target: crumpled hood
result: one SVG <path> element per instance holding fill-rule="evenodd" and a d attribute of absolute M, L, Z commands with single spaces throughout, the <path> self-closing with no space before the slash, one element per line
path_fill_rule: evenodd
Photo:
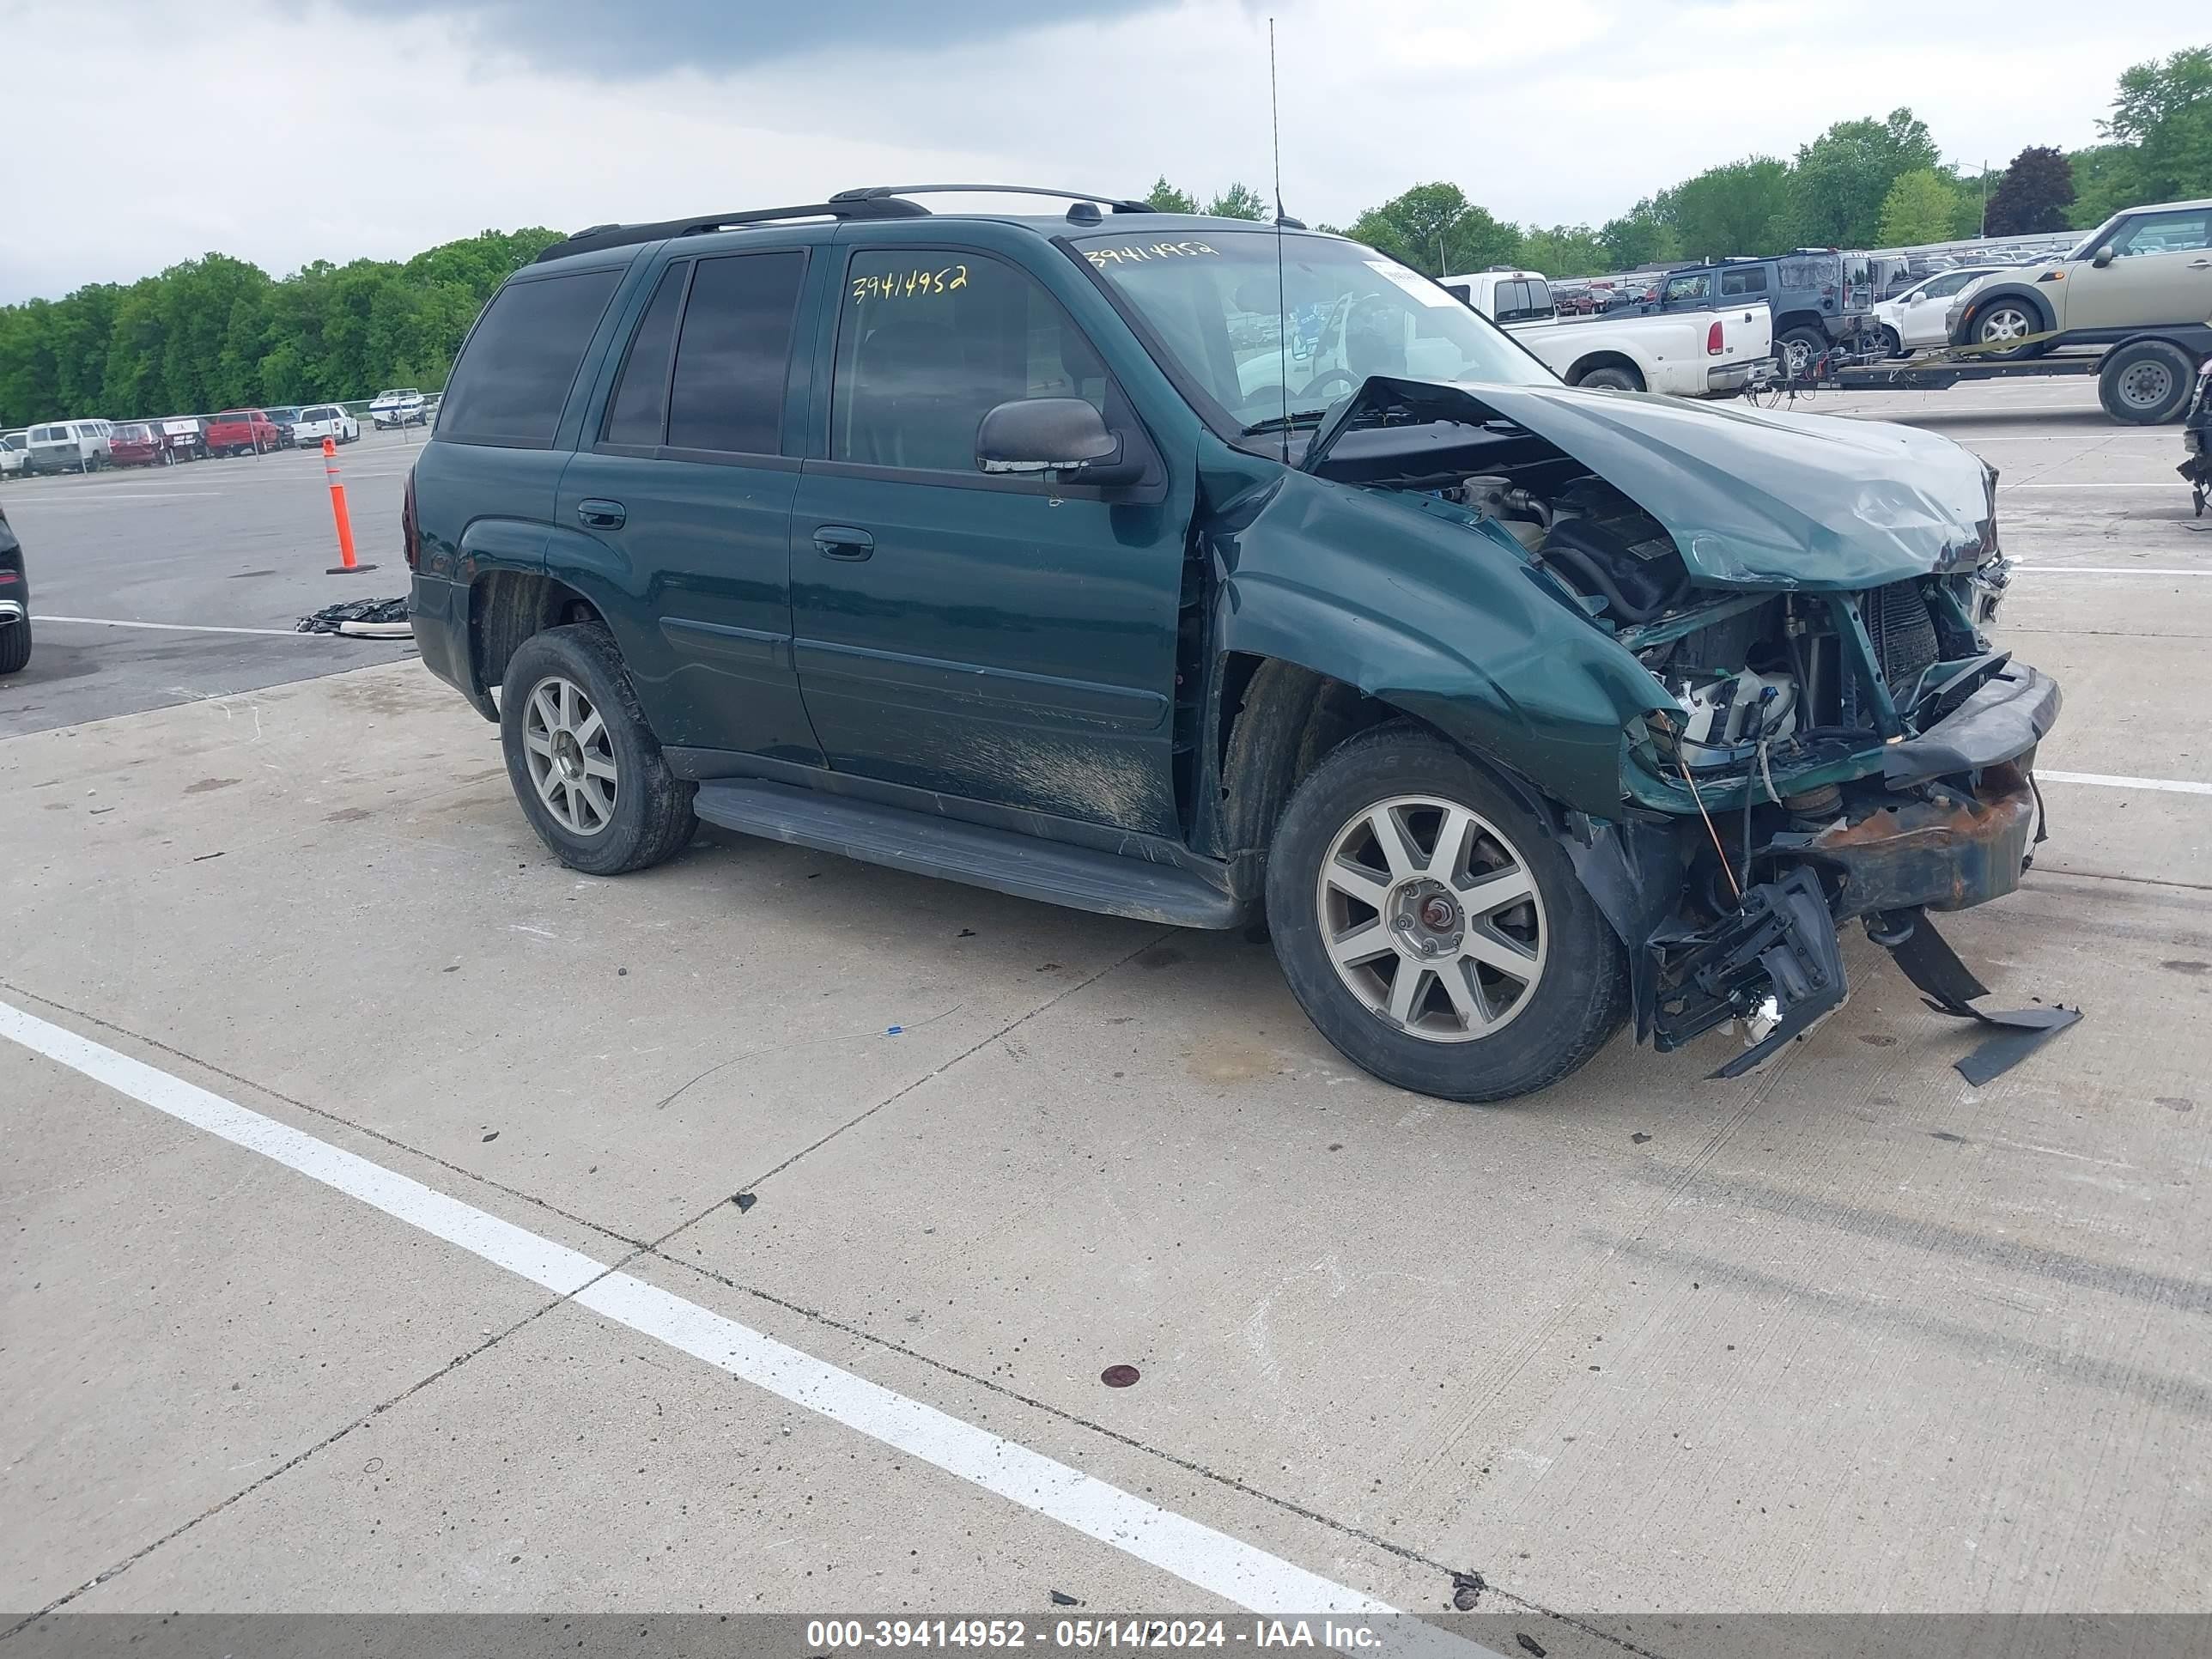
<path fill-rule="evenodd" d="M 1424 403 L 1462 398 L 1545 439 L 1638 503 L 1669 532 L 1694 580 L 1711 586 L 1852 592 L 1919 575 L 1972 568 L 1982 560 L 1992 531 L 1994 471 L 1951 440 L 1893 423 L 1720 406 L 1664 397 L 1544 386 L 1391 381 Z M 1329 422 L 1316 435 L 1316 449 L 1334 435 Z"/>

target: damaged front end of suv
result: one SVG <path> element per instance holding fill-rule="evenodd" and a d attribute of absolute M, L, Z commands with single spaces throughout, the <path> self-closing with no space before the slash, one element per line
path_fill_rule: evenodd
<path fill-rule="evenodd" d="M 1577 875 L 1627 949 L 1636 1034 L 1667 1051 L 1734 1021 L 1747 1037 L 1721 1076 L 1752 1070 L 1840 1006 L 1848 993 L 1838 927 L 1857 919 L 1945 1012 L 2013 1028 L 1991 1043 L 1995 1070 L 2074 1016 L 2051 1008 L 1991 1015 L 1971 1006 L 1984 992 L 1925 919 L 2012 892 L 2045 830 L 2033 760 L 2061 706 L 2057 685 L 1993 644 L 1989 632 L 2009 574 L 1997 541 L 1994 471 L 1949 441 L 1897 426 L 1732 410 L 1540 386 L 1447 385 L 1374 377 L 1329 414 L 1304 453 L 1299 471 L 1462 527 L 1579 626 L 1531 643 L 1538 660 L 1486 665 L 1484 696 L 1505 706 L 1507 724 L 1549 737 L 1504 760 L 1553 802 L 1554 830 Z M 1553 699 L 1559 686 L 1603 685 L 1610 729 L 1565 732 Z M 1613 747 L 1611 799 L 1564 773 L 1601 740 Z"/>

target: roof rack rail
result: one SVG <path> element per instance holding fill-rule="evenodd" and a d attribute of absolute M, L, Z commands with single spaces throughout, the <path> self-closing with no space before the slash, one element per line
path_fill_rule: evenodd
<path fill-rule="evenodd" d="M 1005 184 L 933 184 L 930 185 L 868 186 L 838 191 L 830 198 L 834 203 L 877 202 L 916 195 L 940 193 L 990 193 L 1024 195 L 1061 200 L 1101 204 L 1117 213 L 1159 211 L 1148 203 L 1097 193 Z"/>
<path fill-rule="evenodd" d="M 845 220 L 927 216 L 929 210 L 919 204 L 886 197 L 861 198 L 847 193 L 823 203 L 708 215 L 672 221 L 596 226 L 574 233 L 551 245 L 538 254 L 533 263 L 541 263 L 576 254 L 690 235 L 704 234 L 723 228 L 797 219 L 824 217 Z"/>

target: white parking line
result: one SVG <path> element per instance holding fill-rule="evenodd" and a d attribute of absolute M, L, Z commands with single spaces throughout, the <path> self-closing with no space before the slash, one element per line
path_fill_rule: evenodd
<path fill-rule="evenodd" d="M 2107 483 L 2027 482 L 2012 483 L 2000 483 L 1997 487 L 2000 491 L 2036 489 L 2066 489 L 2084 490 L 2104 489 L 2185 489 L 2188 485 L 2172 481 L 2152 481 L 2141 483 Z"/>
<path fill-rule="evenodd" d="M 114 505 L 118 502 L 158 499 L 212 498 L 223 493 L 216 490 L 167 491 L 161 490 L 127 490 L 110 487 L 99 495 L 68 495 L 54 494 L 21 496 L 15 499 L 18 507 L 27 501 L 44 506 Z"/>
<path fill-rule="evenodd" d="M 307 640 L 325 637 L 295 630 L 231 626 L 185 624 L 59 615 L 40 611 L 33 618 L 38 624 L 71 623 L 114 628 L 270 636 Z"/>
<path fill-rule="evenodd" d="M 2038 576 L 2051 574 L 2086 574 L 2160 577 L 2198 577 L 2212 575 L 2212 567 L 2198 568 L 2124 567 L 2081 567 L 2036 564 L 2033 565 L 2017 564 L 2016 568 L 2031 571 Z"/>
<path fill-rule="evenodd" d="M 2033 775 L 2038 781 L 2089 786 L 2212 796 L 2212 783 L 2118 775 L 2097 775 L 2049 770 L 2038 767 Z"/>
<path fill-rule="evenodd" d="M 836 1366 L 387 1169 L 5 1003 L 0 1003 L 0 1035 L 128 1097 L 281 1164 L 665 1345 L 1256 1613 L 1389 1614 L 1388 1605 Z M 1439 1644 L 1462 1655 L 1498 1656 L 1430 1628 Z"/>

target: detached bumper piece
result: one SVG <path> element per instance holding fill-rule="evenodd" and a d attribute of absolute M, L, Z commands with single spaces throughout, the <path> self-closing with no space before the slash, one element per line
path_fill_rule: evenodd
<path fill-rule="evenodd" d="M 1987 988 L 1968 969 L 1923 914 L 1904 912 L 1868 918 L 1869 935 L 1890 950 L 1894 959 L 1934 1011 L 1991 1027 L 1991 1036 L 1954 1066 L 1971 1085 L 1981 1086 L 2021 1062 L 2051 1037 L 2080 1020 L 2081 1009 L 2055 1006 L 1987 1012 L 1972 1006 L 1973 1000 L 1989 994 Z"/>
<path fill-rule="evenodd" d="M 1820 884 L 1812 870 L 1800 866 L 1776 881 L 1745 890 L 1740 908 L 1705 929 L 1669 938 L 1654 937 L 1650 948 L 1658 957 L 1658 1008 L 1654 1027 L 1655 1047 L 1668 1051 L 1736 1017 L 1747 1019 L 1756 1041 L 1712 1076 L 1732 1079 L 1754 1070 L 1843 1005 L 1848 989 L 1838 935 Z"/>

